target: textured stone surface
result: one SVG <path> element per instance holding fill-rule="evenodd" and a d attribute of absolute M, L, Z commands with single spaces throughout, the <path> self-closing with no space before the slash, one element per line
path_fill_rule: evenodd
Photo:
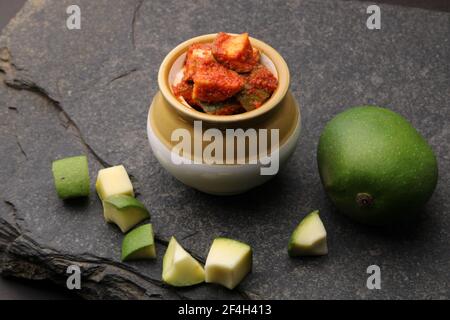
<path fill-rule="evenodd" d="M 68 31 L 65 26 L 65 8 L 74 1 L 31 0 L 5 30 L 0 38 L 0 140 L 1 166 L 0 267 L 5 274 L 34 279 L 48 278 L 65 285 L 65 267 L 74 263 L 81 265 L 83 272 L 81 295 L 88 298 L 279 298 L 450 298 L 450 223 L 449 186 L 450 134 L 449 13 L 382 5 L 382 30 L 370 32 L 365 26 L 367 4 L 359 2 L 313 1 L 246 1 L 238 4 L 228 1 L 78 1 L 82 12 L 82 30 Z M 271 182 L 243 195 L 223 198 L 206 195 L 184 186 L 163 170 L 152 154 L 147 142 L 145 127 L 149 103 L 157 90 L 157 72 L 160 62 L 171 48 L 190 37 L 223 30 L 230 32 L 246 31 L 276 48 L 287 60 L 291 73 L 291 89 L 302 105 L 303 131 L 297 150 L 286 168 Z M 316 168 L 315 149 L 321 129 L 332 116 L 348 107 L 368 103 L 386 106 L 407 117 L 431 143 L 439 158 L 440 178 L 437 190 L 420 219 L 408 228 L 381 230 L 356 225 L 336 213 L 324 195 Z M 91 180 L 100 167 L 123 163 L 129 171 L 140 198 L 150 209 L 158 241 L 158 258 L 156 262 L 120 263 L 121 232 L 103 222 L 100 203 L 94 193 L 86 202 L 61 202 L 54 191 L 50 168 L 52 159 L 84 153 L 89 156 Z M 234 292 L 212 285 L 177 290 L 163 285 L 160 280 L 162 258 L 167 241 L 173 234 L 198 258 L 204 258 L 212 239 L 218 236 L 228 236 L 250 243 L 254 249 L 254 271 Z M 314 209 L 320 209 L 329 234 L 329 256 L 311 259 L 290 259 L 286 252 L 287 240 L 293 228 L 304 215 Z M 371 291 L 366 288 L 366 267 L 376 263 L 382 268 L 382 291 Z"/>

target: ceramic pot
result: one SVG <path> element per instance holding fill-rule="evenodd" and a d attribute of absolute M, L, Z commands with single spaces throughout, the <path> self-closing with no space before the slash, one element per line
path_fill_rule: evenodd
<path fill-rule="evenodd" d="M 217 34 L 210 34 L 193 38 L 177 46 L 164 59 L 159 69 L 158 78 L 159 91 L 155 96 L 151 104 L 148 115 L 147 128 L 148 137 L 152 151 L 162 166 L 176 178 L 187 185 L 204 192 L 219 195 L 239 194 L 268 181 L 283 167 L 296 146 L 300 135 L 301 123 L 300 109 L 295 99 L 289 90 L 289 71 L 286 63 L 279 53 L 267 44 L 254 38 L 250 39 L 252 45 L 261 51 L 261 63 L 266 65 L 278 79 L 278 87 L 269 99 L 258 109 L 235 115 L 212 115 L 201 112 L 179 101 L 173 94 L 171 88 L 183 66 L 187 50 L 190 45 L 197 42 L 211 43 Z M 258 143 L 258 151 L 256 155 L 249 138 L 242 144 L 235 143 L 234 147 L 230 147 L 235 152 L 227 152 L 230 144 L 226 133 L 242 129 L 241 133 L 255 132 Z M 219 158 L 223 161 L 211 161 L 204 150 L 216 139 L 220 139 L 220 146 L 213 155 L 216 156 L 219 149 L 223 151 Z M 180 132 L 187 134 L 191 143 L 191 148 L 180 150 Z M 268 150 L 265 156 L 259 153 L 263 140 L 268 139 L 267 145 Z M 214 138 L 207 139 L 202 135 L 209 132 L 216 132 Z M 239 153 L 238 147 L 242 147 L 246 150 Z M 268 135 L 264 139 L 264 131 Z M 197 143 L 199 137 L 204 137 Z"/>

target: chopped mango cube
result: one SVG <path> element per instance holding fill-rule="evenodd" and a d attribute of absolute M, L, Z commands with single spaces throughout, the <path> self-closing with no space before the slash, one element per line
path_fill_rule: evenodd
<path fill-rule="evenodd" d="M 234 289 L 251 270 L 252 266 L 252 250 L 250 246 L 244 243 L 232 239 L 224 238 L 215 238 L 209 252 L 205 266 L 205 282 L 210 283 L 218 283 L 230 289 Z"/>
<path fill-rule="evenodd" d="M 132 184 L 126 171 L 123 165 L 120 165 L 112 167 L 103 169 L 99 171 L 96 183 L 96 189 L 99 196 L 102 200 L 112 196 L 121 194 L 124 195 L 128 195 L 134 197 L 134 193 Z"/>
<path fill-rule="evenodd" d="M 114 223 L 120 228 L 123 233 L 125 233 L 143 220 L 150 217 L 149 212 L 141 202 L 133 197 L 126 195 L 114 195 L 103 200 L 104 216 L 106 222 L 110 223 Z"/>
<path fill-rule="evenodd" d="M 146 224 L 138 227 L 130 231 L 124 238 L 122 244 L 122 261 L 152 259 L 156 258 L 156 252 L 154 238 L 154 234 L 152 224 Z"/>
<path fill-rule="evenodd" d="M 162 278 L 165 283 L 179 287 L 189 286 L 204 282 L 205 276 L 204 270 L 200 263 L 196 260 L 178 243 L 173 236 L 170 241 L 163 259 L 163 269 Z"/>
<path fill-rule="evenodd" d="M 81 156 L 71 157 L 54 161 L 52 164 L 52 170 L 56 189 L 59 197 L 63 199 L 66 199 L 84 196 L 88 196 L 90 191 L 90 180 L 87 156 Z"/>
<path fill-rule="evenodd" d="M 289 255 L 293 257 L 298 256 L 310 256 L 325 255 L 328 253 L 327 240 L 327 233 L 322 221 L 320 220 L 319 211 L 314 211 L 305 217 L 296 228 L 292 234 L 289 242 L 288 249 Z"/>

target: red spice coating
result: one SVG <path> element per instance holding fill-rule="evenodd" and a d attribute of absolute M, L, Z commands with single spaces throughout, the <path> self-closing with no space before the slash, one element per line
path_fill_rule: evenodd
<path fill-rule="evenodd" d="M 259 60 L 259 50 L 252 48 L 247 32 L 240 35 L 231 35 L 221 32 L 217 36 L 212 45 L 212 53 L 216 60 L 225 66 L 237 72 L 243 73 L 251 71 Z"/>
<path fill-rule="evenodd" d="M 189 83 L 186 81 L 181 81 L 181 82 L 174 86 L 172 86 L 173 94 L 177 97 L 183 97 L 188 104 L 192 106 L 196 105 L 196 103 L 194 99 L 193 98 L 193 84 Z"/>
<path fill-rule="evenodd" d="M 278 85 L 278 80 L 264 65 L 260 64 L 254 68 L 248 76 L 247 81 L 248 86 L 260 89 L 263 89 L 267 91 L 271 94 L 275 91 Z"/>
<path fill-rule="evenodd" d="M 260 107 L 272 94 L 278 86 L 278 80 L 264 65 L 260 64 L 260 53 L 258 49 L 252 47 L 247 33 L 232 35 L 220 32 L 213 43 L 194 43 L 188 49 L 183 70 L 183 78 L 181 82 L 171 88 L 177 99 L 183 97 L 186 102 L 195 109 L 209 114 L 224 115 L 235 114 L 253 110 Z"/>
<path fill-rule="evenodd" d="M 234 104 L 227 106 L 226 106 L 220 109 L 213 114 L 217 115 L 229 115 L 238 114 L 244 112 L 246 112 L 245 111 L 239 103 L 235 104 Z"/>
<path fill-rule="evenodd" d="M 183 80 L 188 81 L 192 80 L 193 76 L 198 68 L 202 65 L 206 63 L 215 62 L 212 52 L 212 45 L 203 43 L 195 43 L 190 46 L 186 55 Z"/>
<path fill-rule="evenodd" d="M 233 96 L 241 90 L 244 84 L 243 78 L 233 71 L 226 68 L 217 62 L 212 63 L 202 64 L 202 66 L 197 69 L 193 77 L 194 84 L 193 93 L 193 99 L 208 102 L 218 102 L 223 101 Z"/>

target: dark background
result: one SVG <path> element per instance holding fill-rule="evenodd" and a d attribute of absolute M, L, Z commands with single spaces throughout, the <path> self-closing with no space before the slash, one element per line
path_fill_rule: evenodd
<path fill-rule="evenodd" d="M 75 295 L 58 287 L 47 281 L 30 281 L 11 279 L 0 277 L 0 299 L 72 299 L 77 298 Z M 433 10 L 446 11 L 450 11 L 450 1 L 446 0 L 383 0 L 375 2 L 380 4 L 385 3 L 403 5 Z M 0 31 L 7 25 L 9 21 L 20 9 L 25 2 L 25 0 L 0 0 Z"/>

